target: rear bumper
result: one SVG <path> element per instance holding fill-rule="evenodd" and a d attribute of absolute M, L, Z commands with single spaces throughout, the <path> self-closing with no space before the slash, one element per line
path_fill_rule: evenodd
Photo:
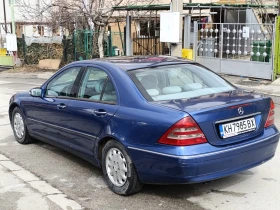
<path fill-rule="evenodd" d="M 151 148 L 128 147 L 129 152 L 136 168 L 140 179 L 143 183 L 160 184 L 169 184 L 192 183 L 202 182 L 216 179 L 234 174 L 244 170 L 246 170 L 266 162 L 274 156 L 279 140 L 279 133 L 275 127 L 269 132 L 269 135 L 264 135 L 255 140 L 236 146 L 226 147 L 214 147 L 217 150 L 207 153 L 200 153 L 189 155 L 188 154 L 182 155 L 176 155 L 176 151 L 173 150 L 174 154 L 161 153 L 160 151 L 151 150 Z M 209 147 L 209 150 L 213 150 L 213 145 L 207 144 L 202 145 L 195 145 L 196 149 L 190 148 L 186 151 L 199 151 L 199 148 L 205 150 L 205 147 Z M 187 148 L 178 147 L 177 153 L 182 153 L 182 149 Z"/>

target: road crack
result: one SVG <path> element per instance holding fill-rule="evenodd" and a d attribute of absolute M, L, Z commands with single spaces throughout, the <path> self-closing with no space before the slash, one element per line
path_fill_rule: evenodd
<path fill-rule="evenodd" d="M 211 192 L 224 195 L 228 195 L 236 197 L 243 197 L 248 193 L 240 193 L 231 191 L 227 191 L 213 190 L 213 189 L 209 191 Z"/>

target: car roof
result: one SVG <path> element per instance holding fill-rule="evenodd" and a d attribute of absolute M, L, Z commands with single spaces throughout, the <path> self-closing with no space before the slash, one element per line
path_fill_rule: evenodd
<path fill-rule="evenodd" d="M 173 64 L 192 63 L 196 63 L 193 61 L 177 57 L 158 55 L 160 56 L 120 56 L 101 58 L 84 61 L 79 61 L 82 62 L 103 63 L 112 64 L 116 65 L 127 71 L 137 69 L 151 67 L 161 66 Z"/>

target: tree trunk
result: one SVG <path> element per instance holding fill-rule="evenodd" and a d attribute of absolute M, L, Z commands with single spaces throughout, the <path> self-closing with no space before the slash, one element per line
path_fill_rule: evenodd
<path fill-rule="evenodd" d="M 104 27 L 100 27 L 99 35 L 98 38 L 98 42 L 99 54 L 100 58 L 103 58 L 104 56 L 104 51 L 103 47 L 104 35 L 105 28 Z"/>

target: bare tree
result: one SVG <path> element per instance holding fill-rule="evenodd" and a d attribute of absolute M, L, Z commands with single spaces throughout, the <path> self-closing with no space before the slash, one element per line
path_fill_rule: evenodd
<path fill-rule="evenodd" d="M 24 15 L 27 20 L 36 21 L 40 21 L 43 23 L 48 23 L 51 27 L 56 28 L 59 26 L 61 26 L 70 30 L 75 24 L 75 28 L 78 25 L 83 28 L 93 29 L 99 32 L 98 37 L 98 44 L 100 58 L 104 56 L 103 44 L 104 38 L 104 34 L 107 26 L 112 18 L 120 15 L 124 16 L 126 13 L 116 12 L 114 11 L 113 7 L 117 6 L 132 5 L 145 5 L 154 3 L 159 0 L 22 0 L 19 8 Z"/>

